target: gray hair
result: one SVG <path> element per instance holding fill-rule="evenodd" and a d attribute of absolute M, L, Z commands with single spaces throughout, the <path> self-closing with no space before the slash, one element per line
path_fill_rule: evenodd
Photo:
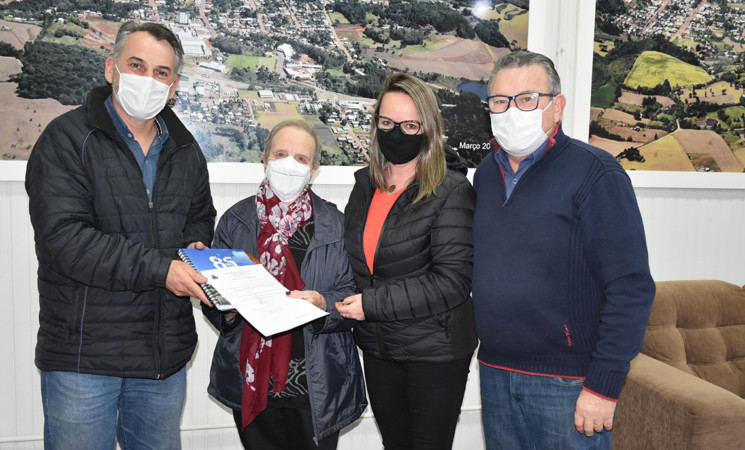
<path fill-rule="evenodd" d="M 115 42 L 113 56 L 114 60 L 118 60 L 126 41 L 132 33 L 142 31 L 147 32 L 157 40 L 162 41 L 166 41 L 172 48 L 175 54 L 175 65 L 174 69 L 176 73 L 175 79 L 183 63 L 184 50 L 179 39 L 170 29 L 163 25 L 157 23 L 149 22 L 138 23 L 131 21 L 122 25 L 118 31 Z"/>
<path fill-rule="evenodd" d="M 264 158 L 265 162 L 267 161 L 272 149 L 274 139 L 280 130 L 289 127 L 293 127 L 305 132 L 313 139 L 314 143 L 312 155 L 312 166 L 314 167 L 320 163 L 321 158 L 322 144 L 320 138 L 314 128 L 303 120 L 295 119 L 293 120 L 284 120 L 273 127 L 268 136 L 265 142 Z"/>
<path fill-rule="evenodd" d="M 550 94 L 557 95 L 561 93 L 561 85 L 560 78 L 551 59 L 541 54 L 528 51 L 517 51 L 506 55 L 497 61 L 491 75 L 491 80 L 489 84 L 489 92 L 491 92 L 491 86 L 498 72 L 504 69 L 509 69 L 537 65 L 541 66 L 545 69 L 548 78 Z"/>

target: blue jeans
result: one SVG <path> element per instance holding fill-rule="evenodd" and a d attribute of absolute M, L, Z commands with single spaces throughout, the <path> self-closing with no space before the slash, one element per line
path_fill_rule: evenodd
<path fill-rule="evenodd" d="M 182 368 L 179 372 L 163 380 L 125 378 L 57 371 L 51 372 L 41 371 L 41 384 L 44 415 L 44 449 L 113 450 L 116 436 L 122 449 L 180 449 L 180 422 L 186 387 L 186 369 Z"/>
<path fill-rule="evenodd" d="M 505 449 L 509 450 L 528 449 L 611 449 L 611 436 L 608 431 L 604 431 L 589 438 L 577 431 L 574 425 L 574 416 L 576 405 L 584 380 L 578 379 L 529 375 L 493 368 L 479 363 L 482 406 L 482 418 L 487 450 Z"/>

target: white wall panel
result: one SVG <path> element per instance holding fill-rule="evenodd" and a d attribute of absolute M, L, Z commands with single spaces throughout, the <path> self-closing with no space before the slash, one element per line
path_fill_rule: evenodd
<path fill-rule="evenodd" d="M 36 284 L 36 260 L 33 245 L 33 236 L 28 215 L 28 201 L 22 181 L 0 181 L 0 234 L 4 242 L 0 254 L 0 284 L 4 289 L 2 314 L 0 318 L 0 326 L 3 336 L 0 346 L 0 382 L 3 387 L 0 391 L 0 434 L 0 448 L 39 448 L 36 437 L 40 435 L 42 428 L 41 398 L 38 373 L 33 362 L 38 324 L 38 306 Z M 5 444 L 9 437 L 17 442 Z"/>
<path fill-rule="evenodd" d="M 567 104 L 563 116 L 563 129 L 570 136 L 587 142 L 589 135 L 590 97 L 590 83 L 592 71 L 595 0 L 530 0 L 528 50 L 543 54 L 553 61 L 561 80 L 562 92 L 567 98 Z"/>
<path fill-rule="evenodd" d="M 677 189 L 637 189 L 637 196 L 644 220 L 650 256 L 650 264 L 654 278 L 658 281 L 678 279 L 720 279 L 740 285 L 745 283 L 745 226 L 745 190 Z"/>

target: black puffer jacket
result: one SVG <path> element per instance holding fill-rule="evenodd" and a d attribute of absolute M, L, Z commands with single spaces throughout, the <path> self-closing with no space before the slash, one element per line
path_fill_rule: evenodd
<path fill-rule="evenodd" d="M 197 341 L 191 303 L 188 298 L 178 298 L 165 288 L 166 276 L 177 249 L 195 241 L 212 242 L 215 213 L 212 202 L 205 159 L 196 141 L 170 109 L 166 108 L 160 113 L 171 135 L 162 148 L 152 199 L 149 203 L 141 171 L 133 155 L 117 131 L 105 107 L 105 100 L 111 93 L 111 87 L 103 86 L 92 90 L 83 106 L 65 114 L 52 121 L 37 141 L 27 165 L 26 188 L 30 198 L 30 215 L 35 234 L 40 304 L 36 366 L 45 371 L 68 371 L 125 377 L 164 378 L 181 369 L 191 357 Z"/>
<path fill-rule="evenodd" d="M 376 251 L 373 276 L 369 271 L 363 251 L 363 232 L 374 190 L 369 177 L 369 168 L 355 172 L 355 184 L 345 211 L 346 225 L 345 241 L 358 289 L 362 294 L 362 304 L 366 320 L 354 327 L 355 338 L 360 349 L 379 358 L 394 360 L 419 360 L 436 362 L 468 357 L 476 347 L 472 300 L 470 296 L 473 262 L 472 227 L 475 195 L 471 185 L 463 174 L 449 170 L 445 180 L 435 193 L 413 204 L 419 185 L 415 180 L 399 197 L 385 220 Z"/>

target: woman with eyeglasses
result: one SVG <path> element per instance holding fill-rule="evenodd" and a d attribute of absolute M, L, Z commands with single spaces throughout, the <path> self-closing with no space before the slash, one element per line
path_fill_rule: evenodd
<path fill-rule="evenodd" d="M 470 291 L 472 274 L 472 226 L 475 196 L 471 185 L 462 172 L 448 169 L 442 140 L 443 132 L 442 121 L 434 94 L 424 82 L 408 74 L 397 73 L 388 77 L 378 97 L 371 134 L 370 166 L 355 172 L 355 184 L 345 211 L 345 241 L 358 292 L 335 305 L 343 317 L 357 320 L 354 330 L 356 343 L 361 348 L 369 398 L 386 449 L 451 449 L 473 352 L 477 344 Z"/>

